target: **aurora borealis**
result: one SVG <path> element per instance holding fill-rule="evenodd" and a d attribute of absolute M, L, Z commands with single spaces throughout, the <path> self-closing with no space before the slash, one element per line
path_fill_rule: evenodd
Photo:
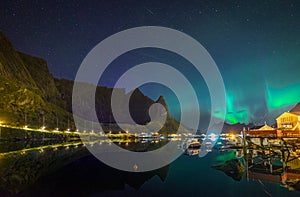
<path fill-rule="evenodd" d="M 74 79 L 78 68 L 85 55 L 99 42 L 109 36 L 122 30 L 134 27 L 152 25 L 169 27 L 183 32 L 193 37 L 205 47 L 214 59 L 219 68 L 224 80 L 227 96 L 227 111 L 226 122 L 231 123 L 247 123 L 251 122 L 260 123 L 264 122 L 267 117 L 272 117 L 272 111 L 300 102 L 300 1 L 259 1 L 191 1 L 187 2 L 183 1 L 103 1 L 99 2 L 93 1 L 86 2 L 82 1 L 44 1 L 39 2 L 9 1 L 0 2 L 0 28 L 10 39 L 18 50 L 41 57 L 47 60 L 51 71 L 55 77 L 62 78 Z M 207 88 L 200 74 L 195 72 L 190 63 L 175 54 L 161 50 L 147 49 L 133 51 L 116 59 L 100 81 L 100 85 L 113 86 L 118 77 L 125 71 L 135 65 L 149 61 L 159 61 L 171 65 L 181 71 L 190 81 L 193 85 L 199 98 L 201 112 L 205 117 L 209 112 L 209 106 L 210 102 Z M 141 89 L 145 94 L 154 99 L 163 94 L 173 115 L 178 117 L 178 102 L 172 93 L 164 87 L 155 85 L 146 85 Z"/>

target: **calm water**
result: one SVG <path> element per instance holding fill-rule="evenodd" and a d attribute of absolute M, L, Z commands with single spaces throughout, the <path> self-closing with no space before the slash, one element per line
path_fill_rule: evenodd
<path fill-rule="evenodd" d="M 57 143 L 51 142 L 43 143 L 29 142 L 25 145 L 19 142 L 15 144 L 1 143 L 0 166 L 0 196 L 9 196 L 13 195 L 24 196 L 252 196 L 299 196 L 300 192 L 291 190 L 293 185 L 297 182 L 297 177 L 291 180 L 281 182 L 284 172 L 280 169 L 282 157 L 273 155 L 273 163 L 278 165 L 273 167 L 273 173 L 269 172 L 269 165 L 259 165 L 259 160 L 269 159 L 257 152 L 253 153 L 253 157 L 258 163 L 247 170 L 244 158 L 239 156 L 241 152 L 236 150 L 220 151 L 215 149 L 203 158 L 199 158 L 198 155 L 191 156 L 185 153 L 168 166 L 154 171 L 143 173 L 132 173 L 120 171 L 105 165 L 91 155 L 89 153 L 81 142 L 75 142 Z M 227 170 L 228 175 L 221 170 L 213 169 L 212 166 L 222 165 L 227 161 L 235 161 L 228 166 L 234 167 Z M 293 170 L 288 172 L 294 176 L 300 173 L 297 168 L 298 164 L 293 161 Z M 245 168 L 243 172 L 237 173 L 236 170 Z M 241 164 L 240 168 L 236 168 L 236 164 Z"/>

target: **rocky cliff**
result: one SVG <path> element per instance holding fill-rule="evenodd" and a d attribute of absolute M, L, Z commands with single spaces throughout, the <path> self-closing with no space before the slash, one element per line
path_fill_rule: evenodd
<path fill-rule="evenodd" d="M 127 94 L 125 93 L 125 89 L 120 88 L 118 89 L 114 89 L 114 91 L 117 91 L 118 96 L 121 98 L 118 103 L 119 109 L 125 110 L 126 106 L 125 102 L 130 95 L 129 108 L 130 114 L 135 123 L 143 125 L 147 124 L 150 120 L 149 111 L 150 106 L 156 103 L 162 104 L 165 108 L 167 112 L 167 117 L 165 127 L 163 127 L 162 132 L 172 132 L 176 131 L 179 125 L 177 121 L 174 120 L 170 114 L 166 103 L 163 96 L 160 96 L 157 101 L 154 101 L 148 97 L 143 94 L 139 89 L 135 89 L 134 91 Z M 113 89 L 101 86 L 97 86 L 96 90 L 95 101 L 96 111 L 99 122 L 106 124 L 112 124 L 116 123 L 111 108 L 111 97 Z M 65 108 L 68 112 L 72 113 L 72 97 L 73 81 L 65 79 L 55 79 L 55 83 L 61 96 L 61 100 Z M 120 116 L 121 122 L 118 123 L 126 123 L 130 122 L 129 118 L 121 112 Z M 159 116 L 165 112 L 161 111 L 155 111 L 155 116 Z M 111 129 L 112 127 L 109 128 L 112 130 L 119 130 L 119 128 Z M 88 119 L 89 113 L 84 116 Z"/>
<path fill-rule="evenodd" d="M 44 123 L 43 118 L 48 125 L 53 125 L 56 121 L 56 117 L 62 120 L 69 116 L 66 111 L 54 104 L 56 99 L 58 97 L 59 93 L 55 87 L 53 78 L 48 69 L 46 61 L 42 60 L 42 59 L 30 56 L 23 53 L 17 52 L 7 38 L 0 32 L 0 113 L 0 120 L 6 124 L 21 125 L 29 124 L 34 127 L 39 127 Z"/>
<path fill-rule="evenodd" d="M 29 125 L 32 127 L 40 127 L 45 123 L 49 129 L 58 127 L 65 130 L 68 126 L 74 129 L 74 125 L 72 117 L 72 99 L 73 81 L 64 79 L 55 79 L 50 72 L 45 60 L 20 52 L 16 51 L 13 46 L 1 32 L 0 35 L 0 119 L 7 124 L 18 125 Z M 163 105 L 168 109 L 164 98 L 160 97 L 156 102 L 146 96 L 137 88 L 131 95 L 129 105 L 130 109 L 130 113 L 134 121 L 139 124 L 147 124 L 150 120 L 148 109 L 151 105 L 157 102 Z M 102 87 L 98 86 L 96 89 L 96 109 L 98 120 L 102 123 L 115 123 L 111 110 L 111 100 L 112 88 Z M 167 124 L 171 130 L 175 130 L 179 125 L 170 115 L 167 109 Z M 116 89 L 123 99 L 129 98 L 124 89 Z M 127 123 L 128 117 L 124 116 L 122 119 L 123 123 Z M 124 106 L 123 100 L 121 98 L 119 105 Z M 163 112 L 156 111 L 158 114 Z"/>
<path fill-rule="evenodd" d="M 36 85 L 29 72 L 21 58 L 19 54 L 14 48 L 7 38 L 5 37 L 3 33 L 0 32 L 0 74 L 1 78 L 5 77 L 6 78 L 13 81 L 21 83 L 25 86 L 36 88 Z"/>
<path fill-rule="evenodd" d="M 33 56 L 22 53 L 18 52 L 20 53 L 18 53 L 26 68 L 29 72 L 37 87 L 41 92 L 44 98 L 47 102 L 50 102 L 55 104 L 59 104 L 60 93 L 58 91 L 55 84 L 54 79 L 48 68 L 47 62 L 44 60 L 40 58 L 34 57 Z"/>

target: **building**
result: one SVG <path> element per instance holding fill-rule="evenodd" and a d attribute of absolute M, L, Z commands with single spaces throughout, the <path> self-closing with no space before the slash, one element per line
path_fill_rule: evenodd
<path fill-rule="evenodd" d="M 276 120 L 277 124 L 277 129 L 281 132 L 281 136 L 292 137 L 299 137 L 300 135 L 300 103 L 298 103 L 291 111 L 287 112 L 285 112 L 279 116 Z"/>
<path fill-rule="evenodd" d="M 298 103 L 291 111 L 287 112 L 285 112 L 278 117 L 276 118 L 277 128 L 273 128 L 269 126 L 266 124 L 260 128 L 255 128 L 248 131 L 248 135 L 254 137 L 299 137 L 300 135 L 300 103 Z"/>
<path fill-rule="evenodd" d="M 277 118 L 276 119 L 277 124 L 277 128 L 282 129 L 294 129 L 294 128 L 299 126 L 300 124 L 300 112 L 285 112 L 282 114 Z"/>
<path fill-rule="evenodd" d="M 252 136 L 253 137 L 277 137 L 278 135 L 277 130 L 273 128 L 270 126 L 269 126 L 265 123 L 266 124 L 258 129 L 252 129 L 248 131 L 248 135 Z"/>

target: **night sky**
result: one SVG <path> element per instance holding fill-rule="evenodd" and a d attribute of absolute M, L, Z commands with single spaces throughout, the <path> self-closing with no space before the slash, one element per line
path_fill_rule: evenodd
<path fill-rule="evenodd" d="M 139 1 L 81 1 L 5 1 L 0 2 L 0 30 L 4 32 L 12 42 L 17 50 L 47 59 L 50 70 L 55 77 L 60 78 L 74 79 L 78 68 L 89 51 L 102 40 L 113 34 L 126 29 L 139 26 L 162 26 L 172 28 L 183 32 L 193 37 L 205 47 L 214 59 L 220 70 L 226 87 L 228 114 L 226 119 L 228 123 L 247 122 L 259 123 L 264 121 L 268 115 L 277 109 L 300 101 L 300 1 L 205 1 Z M 201 104 L 201 113 L 209 110 L 209 98 L 207 88 L 200 74 L 195 72 L 189 62 L 168 51 L 151 49 L 141 49 L 123 55 L 115 60 L 98 84 L 112 87 L 119 76 L 128 69 L 137 64 L 150 61 L 159 61 L 173 66 L 186 75 L 195 88 Z M 167 88 L 157 85 L 150 84 L 142 87 L 142 92 L 156 100 L 160 94 L 164 94 L 173 116 L 178 116 L 178 102 L 174 96 Z"/>

